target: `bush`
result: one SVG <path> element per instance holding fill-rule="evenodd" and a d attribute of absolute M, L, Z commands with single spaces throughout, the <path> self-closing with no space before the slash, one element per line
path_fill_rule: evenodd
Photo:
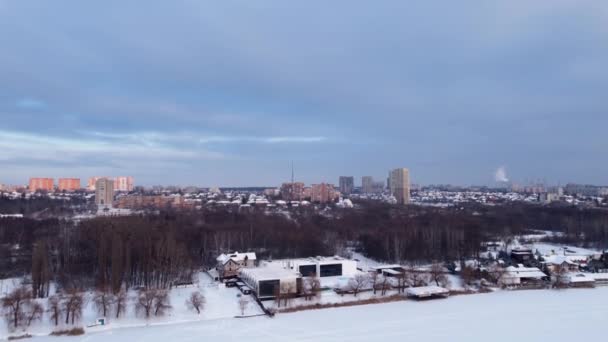
<path fill-rule="evenodd" d="M 23 334 L 25 335 L 14 336 L 10 336 L 6 339 L 10 341 L 14 340 L 18 340 L 23 339 L 30 338 L 33 336 L 29 334 Z"/>
<path fill-rule="evenodd" d="M 83 335 L 85 332 L 83 328 L 79 327 L 78 328 L 74 328 L 65 330 L 60 330 L 54 331 L 49 335 L 54 336 L 74 336 Z"/>

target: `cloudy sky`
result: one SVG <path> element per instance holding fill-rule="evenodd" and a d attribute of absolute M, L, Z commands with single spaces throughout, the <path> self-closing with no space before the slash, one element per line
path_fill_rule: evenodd
<path fill-rule="evenodd" d="M 343 1 L 225 0 L 213 2 L 194 0 L 154 1 L 57 1 L 0 0 L 0 183 L 25 183 L 29 176 L 53 176 L 134 175 L 138 184 L 170 184 L 211 186 L 276 185 L 289 178 L 293 160 L 297 178 L 305 182 L 336 181 L 339 175 L 385 177 L 389 168 L 409 167 L 415 183 L 490 184 L 498 167 L 504 167 L 509 178 L 519 180 L 544 178 L 552 182 L 608 183 L 608 0 L 408 1 Z"/>

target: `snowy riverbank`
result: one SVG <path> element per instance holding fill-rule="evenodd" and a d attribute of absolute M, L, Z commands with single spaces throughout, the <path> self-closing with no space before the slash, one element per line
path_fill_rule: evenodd
<path fill-rule="evenodd" d="M 526 291 L 500 291 L 493 293 L 454 297 L 444 300 L 416 302 L 410 301 L 332 309 L 307 311 L 288 314 L 279 314 L 274 318 L 260 317 L 245 319 L 223 319 L 181 324 L 120 329 L 89 333 L 80 337 L 39 337 L 36 341 L 74 342 L 79 341 L 95 342 L 100 341 L 130 342 L 191 341 L 209 340 L 230 341 L 316 341 L 374 341 L 387 339 L 437 341 L 514 341 L 560 341 L 603 340 L 607 334 L 605 328 L 608 323 L 608 287 L 592 289 L 548 290 Z"/>

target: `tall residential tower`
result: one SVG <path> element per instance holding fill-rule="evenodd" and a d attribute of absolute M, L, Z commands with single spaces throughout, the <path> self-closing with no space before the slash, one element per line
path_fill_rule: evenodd
<path fill-rule="evenodd" d="M 391 194 L 396 198 L 398 204 L 402 204 L 406 205 L 410 203 L 410 185 L 409 170 L 405 168 L 398 168 L 390 171 L 389 176 L 389 185 Z"/>

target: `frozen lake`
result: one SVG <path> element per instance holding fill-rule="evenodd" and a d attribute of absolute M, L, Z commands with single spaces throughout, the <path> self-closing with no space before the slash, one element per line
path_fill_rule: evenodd
<path fill-rule="evenodd" d="M 117 329 L 101 332 L 90 332 L 81 337 L 74 338 L 40 337 L 37 341 L 137 342 L 172 341 L 296 341 L 371 341 L 388 340 L 437 342 L 456 341 L 568 341 L 605 340 L 608 335 L 608 287 L 593 289 L 575 289 L 560 291 L 552 290 L 501 292 L 489 294 L 458 296 L 443 300 L 419 302 L 411 301 L 333 309 L 317 310 L 278 315 L 273 319 L 262 317 L 243 319 L 221 319 L 202 322 Z"/>

